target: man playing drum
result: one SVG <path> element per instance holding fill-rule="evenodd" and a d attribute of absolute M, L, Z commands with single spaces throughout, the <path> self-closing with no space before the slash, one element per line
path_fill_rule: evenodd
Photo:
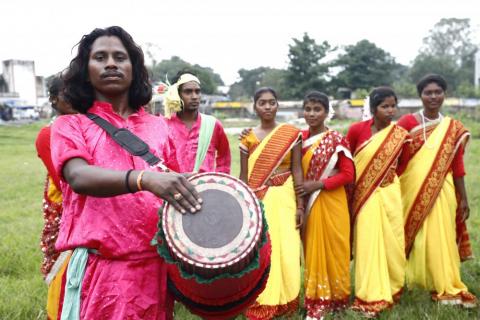
<path fill-rule="evenodd" d="M 52 156 L 54 167 L 61 180 L 64 209 L 56 248 L 61 251 L 74 250 L 67 272 L 67 282 L 61 319 L 171 319 L 173 303 L 166 290 L 166 266 L 150 243 L 155 233 L 158 220 L 157 212 L 164 199 L 182 213 L 200 211 L 202 201 L 193 187 L 183 176 L 150 166 L 141 158 L 131 155 L 112 139 L 107 132 L 86 116 L 87 112 L 101 117 L 116 127 L 128 129 L 148 144 L 151 153 L 162 159 L 164 164 L 174 170 L 178 170 L 175 151 L 164 119 L 147 114 L 142 106 L 148 103 L 151 97 L 151 90 L 142 52 L 129 34 L 119 27 L 111 27 L 104 29 L 96 29 L 82 38 L 78 46 L 78 52 L 65 75 L 65 95 L 79 114 L 61 117 L 54 123 L 52 131 Z"/>
<path fill-rule="evenodd" d="M 165 104 L 165 114 L 170 132 L 175 138 L 175 144 L 177 151 L 180 172 L 215 172 L 230 173 L 231 156 L 228 139 L 219 120 L 212 116 L 204 114 L 199 112 L 200 101 L 201 97 L 201 88 L 200 81 L 192 72 L 186 71 L 180 71 L 174 79 L 173 85 L 171 85 L 165 95 L 164 106 Z"/>

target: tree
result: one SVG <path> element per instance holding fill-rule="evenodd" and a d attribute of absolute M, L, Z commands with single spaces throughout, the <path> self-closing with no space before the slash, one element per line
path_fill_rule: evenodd
<path fill-rule="evenodd" d="M 304 33 L 303 38 L 299 39 L 293 38 L 293 44 L 289 44 L 289 54 L 288 52 L 289 63 L 286 75 L 286 79 L 289 87 L 282 96 L 289 98 L 302 98 L 307 91 L 312 89 L 323 90 L 327 83 L 327 76 L 329 69 L 328 64 L 319 62 L 330 52 L 333 51 L 327 40 L 318 45 L 315 40 L 309 37 L 307 33 Z"/>
<path fill-rule="evenodd" d="M 402 73 L 405 72 L 405 67 L 395 62 L 395 59 L 387 52 L 367 40 L 362 40 L 355 44 L 345 47 L 345 53 L 339 56 L 331 65 L 342 68 L 337 75 L 335 81 L 338 86 L 350 88 L 351 90 L 362 89 L 368 89 L 381 85 L 392 85 L 395 80 L 399 79 Z"/>
<path fill-rule="evenodd" d="M 267 86 L 273 88 L 281 94 L 285 90 L 286 70 L 270 68 L 268 67 L 259 67 L 251 70 L 241 69 L 238 72 L 240 79 L 230 87 L 229 95 L 234 99 L 249 99 L 253 96 L 256 89 Z"/>
<path fill-rule="evenodd" d="M 193 65 L 183 60 L 179 56 L 174 56 L 167 60 L 163 60 L 149 68 L 151 73 L 152 82 L 165 81 L 167 77 L 171 80 L 180 70 L 189 69 L 197 75 L 201 83 L 202 91 L 207 94 L 211 94 L 216 93 L 217 87 L 224 84 L 220 76 L 214 72 L 210 67 L 203 67 L 197 64 Z"/>
<path fill-rule="evenodd" d="M 427 73 L 438 73 L 444 76 L 447 80 L 451 93 L 455 94 L 460 83 L 468 83 L 473 84 L 474 80 L 474 58 L 478 47 L 472 42 L 471 35 L 470 19 L 444 18 L 439 21 L 424 39 L 424 45 L 419 54 L 415 59 L 410 74 L 410 79 L 415 82 Z"/>
<path fill-rule="evenodd" d="M 470 19 L 447 18 L 443 18 L 431 29 L 428 36 L 423 39 L 424 45 L 421 51 L 422 54 L 432 56 L 447 57 L 451 59 L 457 66 L 461 67 L 477 50 L 476 46 L 472 43 L 471 36 L 471 32 Z"/>
<path fill-rule="evenodd" d="M 407 80 L 409 79 L 402 79 L 393 83 L 392 87 L 399 98 L 418 98 L 418 96 L 415 84 L 410 81 Z"/>
<path fill-rule="evenodd" d="M 417 83 L 421 78 L 427 74 L 432 73 L 436 73 L 444 76 L 447 81 L 449 87 L 449 91 L 455 91 L 455 89 L 460 82 L 457 76 L 458 69 L 453 60 L 448 57 L 442 56 L 434 56 L 426 54 L 419 54 L 415 59 L 409 73 L 411 79 L 413 83 Z"/>

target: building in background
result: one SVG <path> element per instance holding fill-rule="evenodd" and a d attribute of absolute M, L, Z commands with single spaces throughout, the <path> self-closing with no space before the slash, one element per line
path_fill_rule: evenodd
<path fill-rule="evenodd" d="M 4 60 L 2 64 L 3 70 L 2 79 L 0 87 L 0 95 L 4 98 L 12 98 L 19 101 L 23 104 L 31 106 L 38 106 L 39 104 L 38 98 L 44 98 L 46 95 L 45 83 L 44 78 L 35 74 L 35 65 L 34 61 L 26 60 L 19 60 L 12 59 L 8 60 Z"/>

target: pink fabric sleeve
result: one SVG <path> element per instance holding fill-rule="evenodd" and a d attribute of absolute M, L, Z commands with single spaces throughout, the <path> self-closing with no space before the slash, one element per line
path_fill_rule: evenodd
<path fill-rule="evenodd" d="M 180 172 L 180 167 L 178 163 L 177 157 L 177 153 L 174 142 L 173 138 L 170 133 L 168 136 L 168 147 L 163 150 L 163 155 L 166 166 L 171 170 L 176 172 Z"/>
<path fill-rule="evenodd" d="M 228 139 L 220 122 L 217 119 L 215 127 L 215 132 L 217 144 L 216 165 L 216 172 L 220 172 L 230 174 L 231 161 L 231 157 L 229 143 Z"/>
<path fill-rule="evenodd" d="M 53 165 L 58 176 L 65 182 L 62 171 L 64 166 L 67 161 L 73 158 L 82 158 L 90 164 L 93 164 L 93 159 L 91 155 L 88 151 L 79 120 L 78 115 L 73 115 L 69 116 L 62 116 L 57 119 L 52 126 L 51 139 L 51 152 Z"/>
<path fill-rule="evenodd" d="M 344 185 L 350 183 L 354 181 L 354 165 L 352 160 L 345 156 L 343 152 L 340 152 L 338 160 L 336 166 L 338 168 L 339 172 L 333 176 L 327 178 L 322 181 L 324 185 L 324 190 L 332 190 Z"/>

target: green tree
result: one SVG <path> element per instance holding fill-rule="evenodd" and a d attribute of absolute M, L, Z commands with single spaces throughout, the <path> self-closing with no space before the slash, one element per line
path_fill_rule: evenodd
<path fill-rule="evenodd" d="M 367 40 L 362 40 L 354 45 L 345 46 L 345 53 L 342 54 L 331 64 L 342 69 L 337 75 L 335 81 L 336 85 L 349 88 L 354 91 L 357 89 L 368 89 L 381 85 L 392 85 L 395 80 L 398 80 L 405 71 L 405 67 L 395 62 L 395 59 L 387 52 Z"/>
<path fill-rule="evenodd" d="M 407 80 L 409 79 L 402 79 L 393 83 L 392 87 L 399 98 L 416 98 L 418 97 L 415 84 L 410 81 Z"/>
<path fill-rule="evenodd" d="M 229 95 L 234 99 L 251 99 L 256 89 L 260 87 L 268 86 L 273 88 L 281 94 L 283 93 L 286 87 L 285 85 L 286 75 L 286 70 L 270 68 L 268 67 L 259 67 L 251 70 L 241 69 L 238 72 L 240 79 L 230 87 Z"/>
<path fill-rule="evenodd" d="M 470 19 L 444 18 L 434 25 L 434 28 L 429 31 L 429 35 L 423 39 L 424 45 L 420 53 L 432 56 L 448 57 L 459 67 L 465 64 L 466 60 L 469 60 L 471 56 L 478 50 L 471 40 L 471 32 Z"/>
<path fill-rule="evenodd" d="M 153 66 L 149 67 L 151 74 L 151 78 L 153 82 L 163 81 L 164 83 L 167 78 L 171 80 L 180 70 L 189 69 L 197 75 L 201 83 L 202 91 L 207 94 L 211 94 L 216 93 L 217 87 L 224 84 L 220 76 L 214 72 L 210 67 L 203 67 L 197 64 L 193 65 L 183 60 L 179 56 L 174 56 L 169 59 L 160 61 Z"/>
<path fill-rule="evenodd" d="M 476 88 L 475 87 L 474 85 L 469 82 L 461 82 L 457 88 L 457 92 L 458 96 L 462 97 L 471 98 L 480 98 L 480 89 Z"/>
<path fill-rule="evenodd" d="M 329 68 L 328 63 L 321 63 L 321 60 L 325 58 L 328 53 L 334 50 L 327 41 L 317 44 L 315 40 L 309 37 L 306 32 L 301 39 L 293 38 L 293 44 L 289 44 L 289 54 L 288 52 L 289 63 L 286 75 L 286 82 L 289 86 L 287 90 L 283 93 L 279 92 L 283 97 L 301 99 L 307 91 L 313 89 L 322 90 L 326 87 Z"/>
<path fill-rule="evenodd" d="M 424 45 L 419 54 L 415 59 L 410 72 L 410 79 L 414 82 L 418 81 L 424 75 L 430 73 L 438 73 L 444 76 L 447 80 L 451 94 L 457 94 L 457 90 L 460 84 L 465 83 L 473 84 L 474 80 L 474 57 L 478 47 L 473 42 L 471 38 L 472 30 L 469 19 L 443 18 L 430 30 L 428 36 L 424 38 Z"/>
<path fill-rule="evenodd" d="M 421 78 L 427 74 L 431 73 L 435 73 L 443 75 L 448 82 L 449 90 L 453 92 L 459 83 L 459 80 L 457 76 L 458 69 L 454 61 L 448 57 L 442 56 L 434 56 L 426 54 L 419 54 L 415 59 L 409 73 L 411 81 L 414 83 L 418 82 Z"/>

